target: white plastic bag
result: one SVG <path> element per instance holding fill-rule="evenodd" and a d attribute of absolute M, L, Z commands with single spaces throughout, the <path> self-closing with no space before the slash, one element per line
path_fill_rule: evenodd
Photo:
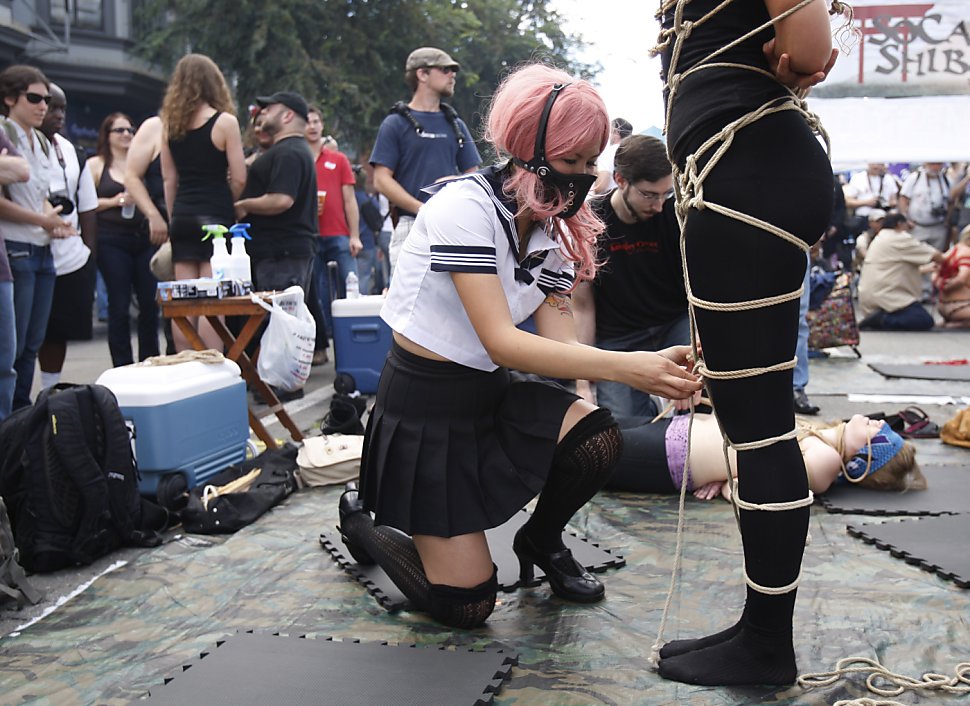
<path fill-rule="evenodd" d="M 282 292 L 271 297 L 272 305 L 266 303 L 262 298 L 254 296 L 253 300 L 270 312 L 269 323 L 261 339 L 257 367 L 258 376 L 266 383 L 281 390 L 291 392 L 302 388 L 309 377 L 316 336 L 316 324 L 304 300 L 304 292 L 300 286 L 292 286 Z"/>

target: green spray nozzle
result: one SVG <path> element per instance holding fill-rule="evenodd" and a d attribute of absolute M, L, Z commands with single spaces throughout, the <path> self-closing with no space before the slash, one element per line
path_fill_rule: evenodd
<path fill-rule="evenodd" d="M 202 236 L 202 240 L 204 241 L 210 238 L 217 239 L 223 239 L 229 231 L 229 229 L 222 225 L 218 224 L 207 224 L 202 226 L 202 230 L 206 233 Z"/>
<path fill-rule="evenodd" d="M 251 236 L 249 235 L 248 230 L 252 225 L 249 223 L 236 223 L 228 229 L 232 237 L 242 237 L 248 240 L 251 240 Z"/>

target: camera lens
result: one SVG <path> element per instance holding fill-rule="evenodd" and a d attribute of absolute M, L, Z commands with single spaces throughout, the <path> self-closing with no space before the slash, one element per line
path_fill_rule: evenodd
<path fill-rule="evenodd" d="M 56 207 L 61 206 L 60 216 L 70 215 L 74 210 L 74 204 L 71 199 L 64 195 L 65 194 L 51 194 L 48 199 L 52 206 Z"/>

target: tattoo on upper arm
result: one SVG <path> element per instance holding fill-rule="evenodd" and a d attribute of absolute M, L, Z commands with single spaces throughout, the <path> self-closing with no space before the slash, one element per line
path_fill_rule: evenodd
<path fill-rule="evenodd" d="M 572 317 L 571 298 L 566 294 L 560 292 L 556 292 L 548 295 L 544 301 L 544 304 L 558 310 L 560 315 Z"/>

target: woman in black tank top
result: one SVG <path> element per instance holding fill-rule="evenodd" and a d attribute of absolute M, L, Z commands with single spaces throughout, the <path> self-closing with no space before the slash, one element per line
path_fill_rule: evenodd
<path fill-rule="evenodd" d="M 138 361 L 159 354 L 158 335 L 158 309 L 155 299 L 157 281 L 150 271 L 149 262 L 155 250 L 149 239 L 144 216 L 136 207 L 128 218 L 124 205 L 134 206 L 134 201 L 125 189 L 125 177 L 127 156 L 134 131 L 130 119 L 121 113 L 114 113 L 106 118 L 100 127 L 96 154 L 88 162 L 98 193 L 97 222 L 97 262 L 106 286 L 108 297 L 108 341 L 113 365 L 117 367 L 134 362 L 130 336 L 130 303 L 133 290 L 138 302 Z"/>
<path fill-rule="evenodd" d="M 235 222 L 234 204 L 245 184 L 246 172 L 240 130 L 227 84 L 217 65 L 206 56 L 189 53 L 178 62 L 167 90 L 161 113 L 164 133 L 161 149 L 161 162 L 166 203 L 169 211 L 169 236 L 172 242 L 173 258 L 176 280 L 211 276 L 210 260 L 212 249 L 210 241 L 202 241 L 202 225 L 213 223 L 229 226 Z M 199 333 L 209 347 L 221 350 L 223 344 L 205 321 L 196 323 Z M 181 350 L 189 348 L 187 341 L 176 331 L 176 345 Z"/>

